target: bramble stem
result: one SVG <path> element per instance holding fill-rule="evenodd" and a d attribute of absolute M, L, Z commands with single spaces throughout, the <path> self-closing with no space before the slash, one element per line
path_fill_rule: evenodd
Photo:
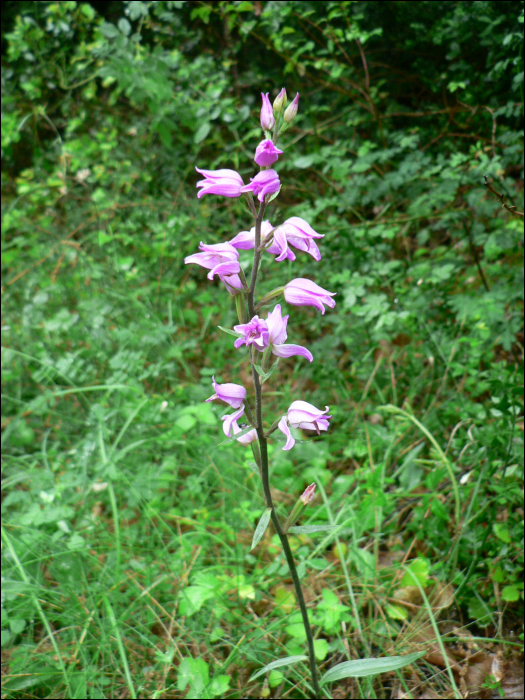
<path fill-rule="evenodd" d="M 313 698 L 321 698 L 321 691 L 318 680 L 317 667 L 315 657 L 313 636 L 309 621 L 305 600 L 288 538 L 283 529 L 276 512 L 272 499 L 269 481 L 269 476 L 267 442 L 264 432 L 262 417 L 262 389 L 259 376 L 253 364 L 252 356 L 250 356 L 255 395 L 255 419 L 258 438 L 260 457 L 260 470 L 266 506 L 271 509 L 271 518 L 282 545 L 294 586 L 302 618 L 307 640 L 309 663 L 314 691 Z M 261 242 L 261 226 L 265 208 L 265 204 L 261 203 L 255 224 L 255 240 L 254 257 L 248 296 L 248 304 L 250 319 L 255 315 L 254 295 L 261 253 L 259 249 Z"/>

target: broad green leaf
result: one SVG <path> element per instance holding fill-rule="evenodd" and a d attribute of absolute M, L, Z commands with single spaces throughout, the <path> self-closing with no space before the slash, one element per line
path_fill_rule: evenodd
<path fill-rule="evenodd" d="M 375 574 L 376 562 L 375 557 L 372 553 L 362 548 L 352 547 L 350 554 L 352 560 L 355 564 L 360 574 L 364 580 L 370 580 Z"/>
<path fill-rule="evenodd" d="M 491 624 L 494 620 L 492 612 L 487 603 L 480 598 L 480 600 L 474 597 L 470 599 L 468 606 L 468 613 L 471 619 L 475 620 L 477 625 L 482 627 L 486 627 Z"/>
<path fill-rule="evenodd" d="M 318 639 L 314 641 L 314 650 L 315 656 L 318 661 L 324 661 L 327 655 L 329 650 L 329 646 L 327 640 L 323 639 Z"/>
<path fill-rule="evenodd" d="M 243 599 L 244 598 L 255 600 L 255 590 L 253 586 L 249 584 L 246 584 L 239 586 L 238 591 L 239 598 Z"/>
<path fill-rule="evenodd" d="M 314 569 L 320 571 L 324 570 L 329 564 L 326 560 L 320 557 L 316 557 L 318 558 L 313 558 L 308 560 L 308 563 L 309 567 Z"/>
<path fill-rule="evenodd" d="M 263 536 L 267 528 L 270 521 L 271 515 L 271 508 L 266 508 L 263 514 L 260 519 L 254 534 L 251 549 L 250 551 L 254 549 L 257 545 Z"/>
<path fill-rule="evenodd" d="M 413 576 L 418 580 L 422 587 L 428 586 L 429 564 L 425 559 L 418 557 L 413 560 L 407 568 L 412 573 L 406 572 L 401 580 L 400 585 L 401 587 L 410 586 L 414 586 L 414 580 Z"/>
<path fill-rule="evenodd" d="M 253 12 L 254 8 L 254 4 L 245 0 L 241 2 L 240 1 L 239 5 L 233 8 L 236 12 Z"/>
<path fill-rule="evenodd" d="M 495 534 L 499 539 L 505 543 L 510 544 L 511 540 L 510 534 L 507 526 L 501 523 L 497 523 L 493 525 L 493 529 Z"/>
<path fill-rule="evenodd" d="M 296 655 L 283 658 L 270 663 L 265 666 L 250 677 L 249 681 L 252 681 L 264 674 L 276 668 L 278 668 L 293 664 L 302 661 L 309 659 L 304 655 Z"/>
<path fill-rule="evenodd" d="M 215 697 L 225 697 L 227 691 L 229 686 L 230 680 L 230 676 L 222 674 L 213 678 L 209 688 L 210 693 Z"/>
<path fill-rule="evenodd" d="M 519 598 L 519 588 L 515 585 L 510 585 L 504 587 L 501 592 L 501 597 L 504 601 L 509 602 L 516 602 Z"/>
<path fill-rule="evenodd" d="M 94 19 L 95 13 L 95 12 L 94 8 L 90 5 L 86 3 L 82 3 L 80 7 L 81 11 L 82 14 L 90 20 Z"/>
<path fill-rule="evenodd" d="M 196 424 L 197 422 L 195 418 L 187 413 L 183 413 L 175 422 L 175 425 L 183 431 L 185 432 L 192 429 Z"/>
<path fill-rule="evenodd" d="M 337 665 L 324 674 L 320 681 L 321 685 L 350 677 L 362 677 L 394 671 L 412 663 L 426 654 L 426 652 L 418 652 L 402 656 L 397 656 L 377 658 L 371 658 L 345 662 Z"/>
<path fill-rule="evenodd" d="M 297 603 L 295 595 L 292 591 L 287 588 L 281 586 L 274 590 L 276 612 L 277 614 L 290 615 L 294 609 Z"/>
<path fill-rule="evenodd" d="M 275 669 L 270 672 L 268 679 L 269 686 L 272 688 L 276 687 L 281 684 L 284 679 L 284 674 L 280 671 Z"/>
<path fill-rule="evenodd" d="M 118 27 L 121 32 L 126 36 L 130 36 L 129 35 L 131 31 L 131 25 L 127 19 L 125 18 L 121 18 L 118 22 Z"/>
<path fill-rule="evenodd" d="M 306 640 L 306 631 L 305 633 L 304 625 L 301 620 L 301 622 L 297 622 L 292 624 L 287 625 L 285 629 L 288 634 L 293 637 L 299 640 Z"/>
<path fill-rule="evenodd" d="M 305 169 L 310 167 L 314 163 L 316 159 L 314 154 L 309 154 L 309 155 L 297 157 L 294 161 L 294 167 L 301 169 Z"/>
<path fill-rule="evenodd" d="M 195 133 L 194 138 L 194 142 L 197 144 L 203 141 L 207 137 L 211 130 L 211 125 L 209 122 L 205 122 L 199 127 Z"/>
<path fill-rule="evenodd" d="M 408 617 L 408 611 L 400 605 L 394 604 L 390 604 L 386 606 L 386 613 L 391 619 L 395 619 L 405 621 Z"/>
<path fill-rule="evenodd" d="M 107 38 L 115 38 L 119 36 L 119 32 L 117 28 L 113 24 L 104 22 L 100 28 L 101 33 Z"/>
<path fill-rule="evenodd" d="M 336 526 L 328 525 L 309 525 L 307 526 L 292 526 L 288 528 L 288 532 L 296 534 L 310 534 L 315 532 L 328 531 L 335 529 Z"/>
<path fill-rule="evenodd" d="M 323 600 L 326 605 L 324 606 L 339 607 L 341 604 L 339 599 L 334 592 L 327 588 L 322 589 L 322 596 Z"/>
<path fill-rule="evenodd" d="M 179 691 L 183 691 L 189 683 L 192 690 L 197 694 L 192 696 L 194 697 L 201 694 L 208 682 L 209 676 L 208 664 L 202 659 L 195 659 L 190 657 L 182 659 L 178 669 L 177 686 Z"/>

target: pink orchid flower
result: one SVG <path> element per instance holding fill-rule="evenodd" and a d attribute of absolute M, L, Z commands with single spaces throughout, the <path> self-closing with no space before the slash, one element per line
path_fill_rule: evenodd
<path fill-rule="evenodd" d="M 319 435 L 321 431 L 326 431 L 329 426 L 329 420 L 332 416 L 326 415 L 329 409 L 328 405 L 323 412 L 305 401 L 294 401 L 290 406 L 286 415 L 281 418 L 278 425 L 279 430 L 286 436 L 286 443 L 282 450 L 291 450 L 295 443 L 295 440 L 290 432 L 290 428 L 299 428 L 311 430 L 316 430 Z"/>
<path fill-rule="evenodd" d="M 325 311 L 324 304 L 331 308 L 335 307 L 336 303 L 331 297 L 336 295 L 322 288 L 311 280 L 304 278 L 297 278 L 285 285 L 284 292 L 284 297 L 287 302 L 296 306 L 313 306 L 321 311 L 324 316 Z"/>

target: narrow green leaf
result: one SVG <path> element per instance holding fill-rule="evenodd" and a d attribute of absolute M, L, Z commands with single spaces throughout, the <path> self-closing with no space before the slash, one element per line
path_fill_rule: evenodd
<path fill-rule="evenodd" d="M 225 440 L 218 444 L 218 446 L 221 446 L 232 442 L 245 435 L 251 431 L 254 430 L 253 426 L 249 425 L 241 431 L 237 433 L 236 433 L 234 437 L 229 437 Z"/>
<path fill-rule="evenodd" d="M 279 194 L 281 190 L 282 186 L 282 184 L 279 188 L 279 190 L 270 196 L 266 203 L 267 205 L 275 199 Z"/>
<path fill-rule="evenodd" d="M 259 375 L 260 375 L 264 383 L 267 377 L 266 373 L 265 373 L 260 364 L 254 364 L 254 367 Z"/>
<path fill-rule="evenodd" d="M 276 361 L 269 370 L 266 374 L 264 378 L 262 383 L 263 383 L 269 379 L 274 372 L 278 365 L 279 361 L 279 359 L 276 360 Z"/>
<path fill-rule="evenodd" d="M 316 532 L 327 531 L 333 530 L 337 526 L 329 525 L 309 525 L 307 526 L 292 526 L 288 528 L 288 532 L 298 534 L 308 534 Z"/>
<path fill-rule="evenodd" d="M 266 508 L 263 514 L 260 519 L 254 534 L 251 549 L 250 551 L 254 549 L 257 545 L 263 536 L 268 526 L 271 516 L 271 508 Z"/>
<path fill-rule="evenodd" d="M 377 658 L 371 658 L 345 662 L 337 665 L 324 674 L 320 681 L 321 685 L 331 682 L 334 682 L 349 677 L 363 677 L 393 671 L 401 668 L 412 663 L 426 654 L 427 651 L 409 654 L 404 656 L 397 656 Z"/>
<path fill-rule="evenodd" d="M 241 334 L 237 333 L 234 331 L 230 329 L 225 328 L 221 326 L 218 326 L 219 329 L 226 333 L 231 335 L 236 338 L 242 337 L 241 336 Z"/>
<path fill-rule="evenodd" d="M 304 655 L 296 655 L 294 656 L 289 656 L 270 663 L 265 666 L 250 677 L 249 681 L 254 680 L 267 672 L 277 668 L 293 664 L 302 661 L 309 659 Z"/>

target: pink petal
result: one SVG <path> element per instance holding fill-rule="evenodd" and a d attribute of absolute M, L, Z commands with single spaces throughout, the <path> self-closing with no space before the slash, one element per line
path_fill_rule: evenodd
<path fill-rule="evenodd" d="M 286 437 L 286 445 L 281 449 L 286 450 L 291 450 L 295 443 L 295 440 L 292 435 L 288 426 L 288 422 L 287 421 L 286 416 L 283 416 L 279 422 L 278 428 Z"/>

